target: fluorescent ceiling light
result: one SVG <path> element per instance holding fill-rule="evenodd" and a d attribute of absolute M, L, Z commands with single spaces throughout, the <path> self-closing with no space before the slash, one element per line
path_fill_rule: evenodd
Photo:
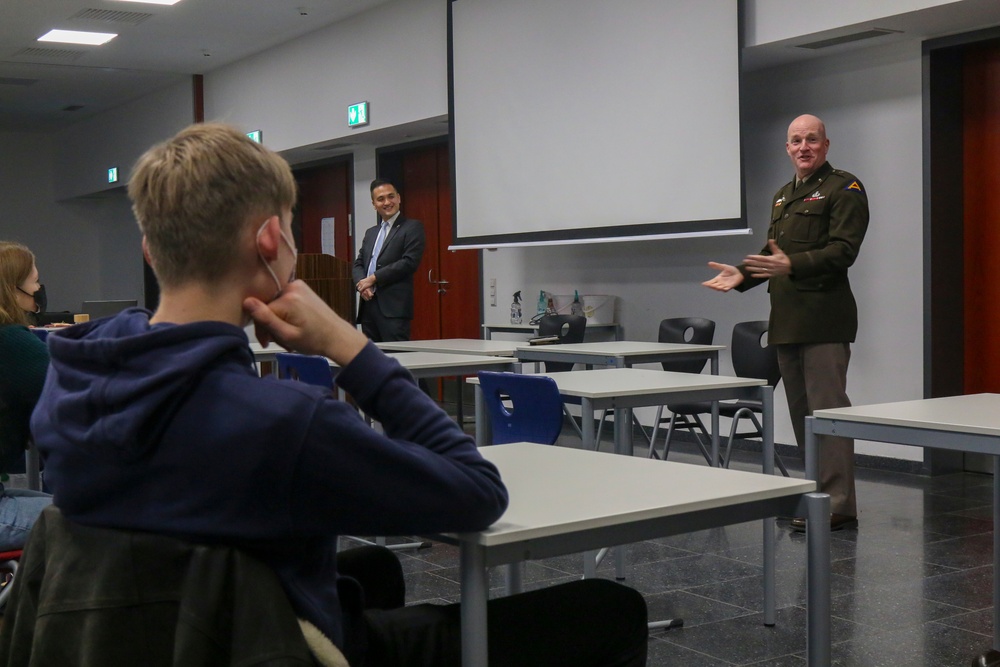
<path fill-rule="evenodd" d="M 118 0 L 116 1 L 133 2 L 146 4 L 169 5 L 173 5 L 179 2 L 181 0 Z"/>
<path fill-rule="evenodd" d="M 102 33 L 53 29 L 44 35 L 39 37 L 37 41 L 67 43 L 89 45 L 103 45 L 118 35 L 115 33 Z"/>

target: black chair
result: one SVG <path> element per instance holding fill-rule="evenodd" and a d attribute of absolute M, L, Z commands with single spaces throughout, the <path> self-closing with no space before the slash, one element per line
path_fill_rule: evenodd
<path fill-rule="evenodd" d="M 665 343 L 686 343 L 704 345 L 713 344 L 716 324 L 713 320 L 699 317 L 666 318 L 659 323 L 658 342 Z M 655 444 L 660 425 L 663 421 L 673 422 L 674 428 L 691 429 L 697 427 L 697 417 L 692 418 L 687 415 L 677 414 L 669 404 L 667 408 L 672 414 L 668 420 L 663 417 L 663 405 L 657 408 L 652 434 L 649 438 L 650 445 L 649 458 L 659 458 L 655 450 Z M 674 372 L 701 373 L 709 359 L 703 357 L 697 358 L 676 355 L 669 360 L 661 362 L 663 370 Z M 707 460 L 711 463 L 709 452 L 699 438 L 696 442 Z M 664 459 L 669 450 L 669 435 L 665 444 Z"/>
<path fill-rule="evenodd" d="M 538 331 L 539 337 L 558 336 L 558 344 L 565 344 L 582 343 L 584 339 L 586 326 L 586 317 L 581 315 L 546 315 L 538 322 Z M 582 428 L 568 408 L 568 404 L 581 405 L 581 399 L 566 396 L 564 400 L 563 410 L 579 436 L 583 437 Z M 545 372 L 563 372 L 572 370 L 575 364 L 567 362 L 553 362 L 545 361 Z M 596 445 L 599 449 L 604 424 L 608 415 L 614 411 L 606 410 L 598 427 Z"/>
<path fill-rule="evenodd" d="M 538 322 L 538 331 L 539 337 L 558 336 L 558 344 L 565 344 L 582 343 L 585 337 L 586 319 L 583 315 L 546 315 Z M 574 364 L 563 362 L 545 362 L 546 372 L 560 372 L 572 370 Z"/>
<path fill-rule="evenodd" d="M 547 376 L 481 371 L 477 375 L 490 419 L 493 445 L 514 442 L 532 442 L 553 445 L 560 434 L 563 423 L 563 403 L 556 382 Z"/>
<path fill-rule="evenodd" d="M 733 367 L 737 376 L 764 379 L 773 389 L 781 379 L 776 348 L 767 345 L 764 341 L 768 328 L 768 321 L 740 322 L 734 326 L 731 347 Z M 757 415 L 762 413 L 762 403 L 758 400 L 743 399 L 737 401 L 719 402 L 719 415 L 733 419 L 722 465 L 729 466 L 733 443 L 736 438 L 757 438 L 763 436 L 763 430 Z M 707 438 L 711 438 L 698 415 L 711 414 L 711 403 L 704 403 L 673 405 L 667 407 L 674 413 L 665 441 L 663 458 L 666 459 L 673 430 L 684 427 L 693 432 L 697 428 Z M 740 421 L 746 417 L 752 422 L 753 430 L 739 432 Z M 775 452 L 775 463 L 784 476 L 788 476 L 788 472 L 781 458 Z M 691 425 L 677 424 L 676 415 L 683 415 L 692 419 Z M 704 454 L 706 450 L 698 434 L 694 433 Z M 710 462 L 710 456 L 705 457 Z"/>

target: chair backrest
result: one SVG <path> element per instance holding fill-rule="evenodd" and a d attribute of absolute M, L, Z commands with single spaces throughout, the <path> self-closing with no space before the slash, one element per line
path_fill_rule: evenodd
<path fill-rule="evenodd" d="M 480 371 L 478 376 L 487 409 L 490 417 L 494 444 L 523 441 L 544 444 L 553 444 L 561 432 L 563 421 L 562 401 L 555 381 L 545 376 Z M 509 400 L 511 407 L 505 406 L 505 400 Z"/>
<path fill-rule="evenodd" d="M 766 344 L 763 340 L 768 330 L 768 321 L 751 321 L 738 323 L 734 327 L 732 337 L 731 352 L 734 371 L 738 376 L 743 377 L 765 379 L 772 387 L 776 386 L 781 377 L 777 356 L 777 348 Z"/>
<path fill-rule="evenodd" d="M 326 388 L 333 388 L 333 374 L 328 360 L 323 356 L 304 355 L 292 353 L 277 353 L 276 358 L 278 369 L 278 377 L 284 379 L 291 379 Z"/>
<path fill-rule="evenodd" d="M 660 323 L 659 329 L 658 342 L 665 343 L 687 343 L 703 345 L 709 345 L 713 343 L 716 324 L 713 320 L 699 317 L 664 318 Z M 679 358 L 661 362 L 664 370 L 668 371 L 694 373 L 701 373 L 707 362 L 708 358 L 692 359 Z"/>
<path fill-rule="evenodd" d="M 29 536 L 0 631 L 0 655 L 4 664 L 78 664 L 82 665 L 163 664 L 188 665 L 247 664 L 263 655 L 273 655 L 274 664 L 315 664 L 294 612 L 273 569 L 232 547 L 193 545 L 169 536 L 86 526 L 67 520 L 54 504 L 43 511 Z M 38 616 L 39 607 L 48 613 Z"/>
<path fill-rule="evenodd" d="M 586 323 L 586 317 L 581 315 L 548 315 L 541 318 L 538 324 L 538 336 L 559 336 L 559 344 L 582 343 L 585 337 Z M 546 372 L 559 372 L 571 370 L 574 364 L 562 362 L 546 362 Z"/>

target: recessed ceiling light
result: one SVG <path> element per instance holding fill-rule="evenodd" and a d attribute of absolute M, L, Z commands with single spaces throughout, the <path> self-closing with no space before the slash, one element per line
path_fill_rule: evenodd
<path fill-rule="evenodd" d="M 116 0 L 118 1 L 129 2 L 133 2 L 146 4 L 169 5 L 173 5 L 179 2 L 181 0 Z"/>
<path fill-rule="evenodd" d="M 65 30 L 53 29 L 44 35 L 39 37 L 37 41 L 66 43 L 88 45 L 101 45 L 107 43 L 118 35 L 115 33 L 105 33 Z"/>

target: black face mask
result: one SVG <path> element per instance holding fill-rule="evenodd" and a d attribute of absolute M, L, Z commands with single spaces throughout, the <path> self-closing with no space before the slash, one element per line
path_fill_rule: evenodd
<path fill-rule="evenodd" d="M 46 312 L 47 302 L 47 298 L 45 290 L 45 286 L 40 284 L 39 288 L 33 295 L 18 287 L 18 289 L 23 293 L 33 298 L 36 308 L 35 313 L 40 314 Z"/>

